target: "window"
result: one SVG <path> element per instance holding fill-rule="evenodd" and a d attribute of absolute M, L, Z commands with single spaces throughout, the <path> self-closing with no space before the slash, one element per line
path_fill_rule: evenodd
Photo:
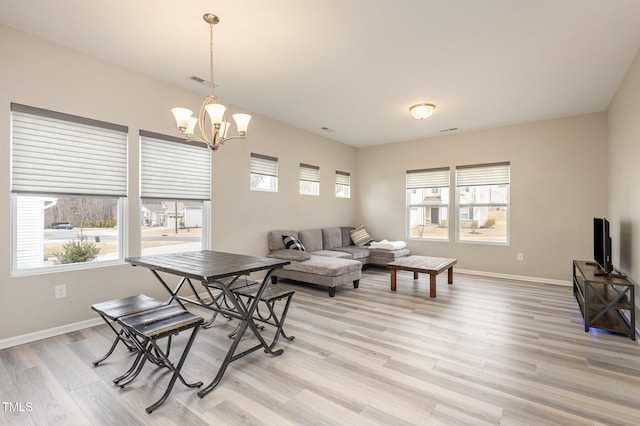
<path fill-rule="evenodd" d="M 61 268 L 89 266 L 101 262 L 123 258 L 123 239 L 124 217 L 127 189 L 127 127 L 28 106 L 11 103 L 11 201 L 13 234 L 12 271 L 20 273 L 43 268 Z"/>
<path fill-rule="evenodd" d="M 336 171 L 336 182 L 335 191 L 336 197 L 341 198 L 350 198 L 350 174 L 346 172 Z"/>
<path fill-rule="evenodd" d="M 450 176 L 450 168 L 441 168 L 413 170 L 406 171 L 406 182 L 408 213 L 408 238 L 443 240 L 449 240 L 448 219 Z"/>
<path fill-rule="evenodd" d="M 250 162 L 250 189 L 255 191 L 278 192 L 278 158 L 254 153 L 251 153 Z"/>
<path fill-rule="evenodd" d="M 510 179 L 510 163 L 501 163 L 456 167 L 456 193 L 458 208 L 457 236 L 459 241 L 485 242 L 502 243 L 507 244 L 509 240 L 509 201 Z"/>
<path fill-rule="evenodd" d="M 141 202 L 142 256 L 160 253 L 174 253 L 208 248 L 207 229 L 210 212 L 211 158 L 209 149 L 202 144 L 187 142 L 182 139 L 141 130 Z"/>
<path fill-rule="evenodd" d="M 311 165 L 300 163 L 300 173 L 299 177 L 300 189 L 300 194 L 305 195 L 319 195 L 320 170 L 318 166 Z"/>

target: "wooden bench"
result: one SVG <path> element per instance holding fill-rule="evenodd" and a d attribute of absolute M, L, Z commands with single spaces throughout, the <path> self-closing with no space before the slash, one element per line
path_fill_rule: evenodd
<path fill-rule="evenodd" d="M 93 362 L 95 366 L 108 358 L 114 351 L 119 341 L 123 342 L 130 351 L 137 349 L 136 348 L 130 337 L 121 326 L 119 331 L 114 326 L 120 318 L 129 315 L 135 314 L 157 308 L 165 305 L 166 303 L 142 294 L 134 296 L 98 303 L 91 306 L 91 309 L 98 313 L 113 331 L 116 337 L 110 349 L 104 356 Z"/>
<path fill-rule="evenodd" d="M 180 372 L 183 366 L 200 326 L 204 323 L 204 319 L 185 310 L 174 306 L 169 305 L 149 311 L 120 318 L 118 321 L 127 332 L 134 337 L 133 340 L 139 351 L 138 355 L 130 369 L 113 381 L 122 388 L 134 380 L 142 369 L 146 361 L 150 360 L 157 365 L 169 368 L 173 374 L 165 391 L 161 398 L 145 409 L 150 413 L 165 402 L 178 378 L 185 386 L 193 388 L 202 386 L 203 382 L 187 383 Z M 193 330 L 176 366 L 169 358 L 172 336 L 189 329 Z M 170 339 L 165 353 L 158 345 L 157 341 L 166 337 Z"/>
<path fill-rule="evenodd" d="M 295 292 L 293 289 L 278 285 L 268 285 L 263 292 L 260 298 L 260 302 L 264 302 L 269 312 L 260 311 L 260 304 L 256 309 L 253 320 L 268 324 L 277 327 L 273 339 L 269 346 L 271 350 L 277 342 L 280 335 L 289 340 L 293 340 L 296 336 L 287 336 L 283 329 L 284 324 L 292 298 Z M 234 292 L 240 296 L 239 301 L 244 304 L 243 308 L 247 308 L 250 302 L 255 298 L 260 285 L 258 283 L 234 289 Z M 277 301 L 286 299 L 279 318 L 278 316 L 275 307 Z M 245 296 L 246 304 L 241 298 Z"/>

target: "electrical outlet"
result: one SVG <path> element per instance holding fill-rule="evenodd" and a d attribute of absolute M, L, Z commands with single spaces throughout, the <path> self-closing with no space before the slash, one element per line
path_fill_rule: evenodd
<path fill-rule="evenodd" d="M 519 261 L 523 261 L 524 259 L 523 253 L 517 253 L 517 260 Z"/>
<path fill-rule="evenodd" d="M 55 288 L 55 298 L 57 299 L 66 297 L 66 285 L 64 284 L 60 284 L 62 285 L 56 285 Z"/>

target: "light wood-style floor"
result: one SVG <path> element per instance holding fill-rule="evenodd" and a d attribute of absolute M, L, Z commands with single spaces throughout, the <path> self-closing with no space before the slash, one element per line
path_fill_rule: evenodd
<path fill-rule="evenodd" d="M 332 299 L 323 288 L 291 284 L 296 291 L 285 330 L 296 337 L 294 341 L 279 340 L 285 354 L 275 358 L 259 351 L 231 364 L 218 388 L 202 399 L 178 381 L 167 402 L 149 416 L 144 410 L 164 392 L 168 378 L 167 371 L 146 366 L 139 378 L 123 390 L 114 385 L 111 380 L 126 370 L 133 358 L 121 345 L 103 365 L 94 368 L 90 362 L 104 353 L 111 341 L 111 331 L 104 325 L 0 351 L 0 399 L 4 402 L 0 424 L 101 424 L 223 425 L 228 424 L 285 425 L 290 424 L 351 425 L 370 424 L 393 425 L 469 424 L 474 425 L 532 425 L 555 424 L 578 425 L 640 425 L 640 345 L 624 336 L 583 330 L 583 322 L 570 288 L 454 274 L 454 285 L 446 285 L 446 273 L 438 277 L 438 299 L 428 299 L 428 275 L 414 283 L 411 272 L 398 272 L 398 292 L 390 293 L 388 270 L 375 269 L 364 272 L 359 289 L 342 287 Z M 188 380 L 210 382 L 230 340 L 224 336 L 233 329 L 233 322 L 221 320 L 212 328 L 200 331 L 183 371 Z M 22 403 L 24 410 L 8 410 L 5 402 Z M 177 347 L 187 339 L 187 332 L 174 339 Z"/>

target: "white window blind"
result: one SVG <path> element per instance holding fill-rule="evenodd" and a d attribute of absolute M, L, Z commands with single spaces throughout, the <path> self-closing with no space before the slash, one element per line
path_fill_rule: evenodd
<path fill-rule="evenodd" d="M 259 175 L 277 177 L 278 169 L 278 158 L 254 153 L 251 153 L 250 166 L 250 173 Z"/>
<path fill-rule="evenodd" d="M 502 185 L 510 183 L 510 165 L 509 161 L 504 163 L 499 163 L 465 166 L 460 166 L 456 167 L 457 182 L 456 183 L 458 187 L 489 185 Z"/>
<path fill-rule="evenodd" d="M 346 172 L 336 171 L 336 184 L 339 185 L 350 186 L 350 173 Z"/>
<path fill-rule="evenodd" d="M 204 144 L 190 143 L 182 139 L 175 138 L 146 131 L 141 131 L 141 197 L 147 199 L 199 200 L 204 201 L 211 199 L 210 191 L 211 181 L 211 162 L 210 151 Z"/>
<path fill-rule="evenodd" d="M 450 168 L 445 168 L 423 169 L 417 170 L 408 170 L 406 173 L 406 188 L 409 189 L 432 188 L 436 188 L 449 187 L 450 181 Z"/>
<path fill-rule="evenodd" d="M 77 195 L 127 196 L 127 127 L 23 105 L 11 103 L 12 175 L 12 193 L 49 193 Z"/>
<path fill-rule="evenodd" d="M 311 165 L 300 163 L 300 173 L 299 178 L 301 181 L 316 182 L 320 182 L 320 170 L 318 166 Z"/>

